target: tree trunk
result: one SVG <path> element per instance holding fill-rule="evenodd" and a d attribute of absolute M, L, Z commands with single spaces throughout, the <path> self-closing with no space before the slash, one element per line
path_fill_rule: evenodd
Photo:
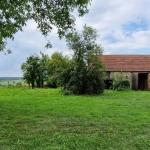
<path fill-rule="evenodd" d="M 32 90 L 34 87 L 34 80 L 32 80 Z"/>

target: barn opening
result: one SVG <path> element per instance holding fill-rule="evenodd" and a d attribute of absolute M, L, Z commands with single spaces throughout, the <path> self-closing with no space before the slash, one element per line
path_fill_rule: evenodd
<path fill-rule="evenodd" d="M 147 79 L 148 77 L 148 73 L 138 73 L 138 89 L 141 90 L 148 90 L 148 83 Z"/>
<path fill-rule="evenodd" d="M 108 79 L 104 81 L 105 85 L 105 89 L 111 89 L 113 86 L 113 80 L 112 79 Z"/>

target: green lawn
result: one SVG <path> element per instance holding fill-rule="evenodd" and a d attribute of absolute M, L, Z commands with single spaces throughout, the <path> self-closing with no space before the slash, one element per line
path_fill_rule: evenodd
<path fill-rule="evenodd" d="M 150 149 L 150 92 L 146 91 L 143 92 L 139 91 L 126 91 L 122 92 L 112 91 L 106 91 L 101 95 L 95 96 L 97 95 L 90 96 L 86 95 L 82 96 L 65 96 L 61 94 L 60 89 L 33 89 L 35 90 L 24 88 L 0 88 L 0 150 L 146 150 Z"/>

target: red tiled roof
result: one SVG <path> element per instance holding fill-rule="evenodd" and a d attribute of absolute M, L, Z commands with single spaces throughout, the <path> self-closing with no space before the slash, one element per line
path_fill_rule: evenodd
<path fill-rule="evenodd" d="M 99 55 L 101 56 L 97 56 L 101 59 L 105 66 L 107 71 L 150 71 L 150 55 Z"/>

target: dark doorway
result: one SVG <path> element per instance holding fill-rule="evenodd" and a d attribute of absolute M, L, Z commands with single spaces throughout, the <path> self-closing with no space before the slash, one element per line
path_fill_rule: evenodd
<path fill-rule="evenodd" d="M 105 82 L 105 89 L 112 89 L 113 84 L 113 80 L 107 80 L 103 81 Z"/>
<path fill-rule="evenodd" d="M 139 73 L 138 76 L 138 89 L 141 90 L 148 90 L 148 83 L 147 85 L 148 82 L 147 81 L 148 73 Z"/>
<path fill-rule="evenodd" d="M 138 73 L 132 73 L 132 90 L 138 90 Z"/>

